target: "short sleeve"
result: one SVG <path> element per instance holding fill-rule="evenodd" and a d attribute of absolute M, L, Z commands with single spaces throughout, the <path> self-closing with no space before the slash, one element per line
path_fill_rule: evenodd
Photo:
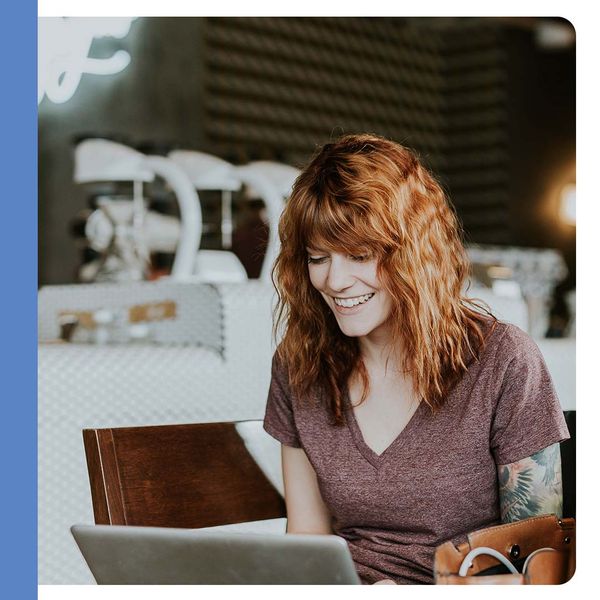
<path fill-rule="evenodd" d="M 295 424 L 293 407 L 286 372 L 275 354 L 272 361 L 271 376 L 271 381 L 267 399 L 266 410 L 263 425 L 265 431 L 284 445 L 299 448 L 301 444 Z"/>
<path fill-rule="evenodd" d="M 570 437 L 558 397 L 540 350 L 533 340 L 524 332 L 515 326 L 509 326 L 497 354 L 499 364 L 508 360 L 496 406 L 490 433 L 490 447 L 497 464 L 509 464 L 530 456 L 552 444 L 562 441 Z"/>

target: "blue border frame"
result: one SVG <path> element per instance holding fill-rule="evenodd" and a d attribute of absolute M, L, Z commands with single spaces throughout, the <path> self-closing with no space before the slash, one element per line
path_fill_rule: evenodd
<path fill-rule="evenodd" d="M 3 10 L 3 31 L 0 37 L 0 53 L 2 57 L 3 93 L 0 109 L 4 138 L 1 145 L 1 157 L 4 207 L 0 239 L 1 277 L 1 298 L 3 346 L 0 361 L 3 387 L 4 428 L 0 436 L 3 483 L 1 496 L 3 521 L 3 539 L 10 544 L 10 551 L 4 554 L 2 584 L 3 596 L 11 598 L 37 598 L 37 88 L 37 3 L 25 0 L 7 4 Z"/>

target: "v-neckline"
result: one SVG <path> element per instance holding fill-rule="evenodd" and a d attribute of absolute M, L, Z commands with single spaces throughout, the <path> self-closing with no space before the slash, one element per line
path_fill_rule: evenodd
<path fill-rule="evenodd" d="M 402 441 L 411 430 L 419 424 L 425 411 L 424 408 L 425 402 L 421 401 L 404 427 L 383 451 L 378 455 L 366 442 L 357 420 L 350 398 L 348 386 L 346 386 L 344 397 L 348 426 L 352 437 L 357 448 L 364 458 L 369 462 L 377 469 L 382 465 L 387 457 Z"/>

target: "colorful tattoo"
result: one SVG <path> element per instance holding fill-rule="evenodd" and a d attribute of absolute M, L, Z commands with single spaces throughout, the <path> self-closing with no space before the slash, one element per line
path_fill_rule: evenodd
<path fill-rule="evenodd" d="M 552 513 L 562 517 L 562 480 L 560 450 L 559 443 L 547 447 L 531 456 L 511 464 L 498 466 L 499 492 L 501 516 L 503 522 L 510 522 L 525 519 L 533 516 Z"/>

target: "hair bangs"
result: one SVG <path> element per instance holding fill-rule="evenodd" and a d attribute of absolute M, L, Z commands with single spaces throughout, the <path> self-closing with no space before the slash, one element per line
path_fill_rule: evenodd
<path fill-rule="evenodd" d="M 305 247 L 318 250 L 342 251 L 348 254 L 355 254 L 367 251 L 371 253 L 381 254 L 381 239 L 376 236 L 376 231 L 367 215 L 365 208 L 365 202 L 334 198 L 330 196 L 324 196 L 310 203 L 310 207 L 304 213 L 300 225 L 300 237 Z"/>

